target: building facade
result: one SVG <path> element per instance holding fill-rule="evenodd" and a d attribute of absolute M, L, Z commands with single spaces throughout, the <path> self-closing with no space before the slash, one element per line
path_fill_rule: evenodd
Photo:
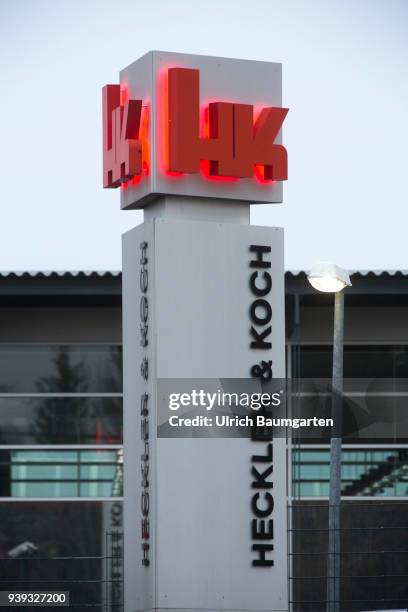
<path fill-rule="evenodd" d="M 2 274 L 0 280 L 0 559 L 3 588 L 27 588 L 47 577 L 49 588 L 70 590 L 79 610 L 80 603 L 120 610 L 123 542 L 120 538 L 123 487 L 121 273 L 76 273 Z M 375 434 L 344 439 L 342 462 L 342 610 L 402 609 L 408 607 L 408 441 L 396 420 L 389 418 L 383 425 L 384 439 Z M 344 377 L 352 382 L 346 401 L 362 410 L 370 411 L 372 398 L 391 411 L 404 409 L 405 396 L 399 384 L 408 378 L 408 278 L 403 272 L 353 273 L 352 286 L 345 294 L 345 326 Z M 293 437 L 289 537 L 291 545 L 291 603 L 293 610 L 324 610 L 327 537 L 327 509 L 330 458 L 327 441 L 315 441 Z M 333 298 L 313 291 L 303 272 L 286 274 L 287 375 L 294 380 L 331 379 Z M 393 381 L 385 390 L 367 392 L 366 380 Z M 294 402 L 301 401 L 301 393 L 294 395 Z"/>

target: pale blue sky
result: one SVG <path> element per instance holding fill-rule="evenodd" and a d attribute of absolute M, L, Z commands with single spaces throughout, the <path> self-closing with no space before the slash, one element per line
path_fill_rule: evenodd
<path fill-rule="evenodd" d="M 151 49 L 247 58 L 283 62 L 284 103 L 291 109 L 285 123 L 284 139 L 289 153 L 289 180 L 285 186 L 284 204 L 252 207 L 252 223 L 284 226 L 286 234 L 286 268 L 308 268 L 315 260 L 331 259 L 348 268 L 408 268 L 408 186 L 408 119 L 408 0 L 144 0 L 0 0 L 1 97 L 0 102 L 0 206 L 0 270 L 45 269 L 120 269 L 120 234 L 140 222 L 141 212 L 119 210 L 119 192 L 101 189 L 101 140 L 100 89 L 106 83 L 118 81 L 118 71 Z"/>

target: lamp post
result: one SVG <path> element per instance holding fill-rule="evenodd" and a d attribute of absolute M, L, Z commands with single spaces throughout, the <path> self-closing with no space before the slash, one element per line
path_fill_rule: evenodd
<path fill-rule="evenodd" d="M 328 525 L 327 594 L 327 612 L 340 612 L 341 533 L 340 529 L 341 479 L 342 414 L 343 372 L 344 309 L 344 298 L 343 289 L 351 284 L 348 272 L 332 263 L 323 262 L 315 265 L 308 275 L 309 282 L 316 289 L 323 292 L 334 293 L 334 323 L 333 346 L 332 395 L 332 414 L 334 425 L 331 436 L 330 453 L 330 471 L 329 492 Z"/>

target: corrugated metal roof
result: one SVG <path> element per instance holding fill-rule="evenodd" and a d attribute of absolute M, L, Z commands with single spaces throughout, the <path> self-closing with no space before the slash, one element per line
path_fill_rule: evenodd
<path fill-rule="evenodd" d="M 93 270 L 89 271 L 81 270 L 79 271 L 0 271 L 0 276 L 5 278 L 12 277 L 53 277 L 51 276 L 60 277 L 73 277 L 84 276 L 88 277 L 92 276 L 107 277 L 117 277 L 121 275 L 121 271 L 101 271 Z"/>
<path fill-rule="evenodd" d="M 83 276 L 88 277 L 92 276 L 105 277 L 118 277 L 122 274 L 120 270 L 78 270 L 56 271 L 52 270 L 46 271 L 39 271 L 29 270 L 27 271 L 0 271 L 0 277 L 33 277 L 31 278 L 40 277 L 74 277 Z M 392 277 L 397 275 L 408 276 L 408 270 L 398 270 L 394 269 L 384 270 L 379 269 L 373 270 L 365 270 L 353 270 L 349 271 L 350 275 L 356 275 L 364 276 L 373 275 L 378 277 L 383 275 Z M 286 270 L 286 274 L 289 274 L 293 276 L 298 276 L 302 274 L 308 274 L 309 270 Z"/>
<path fill-rule="evenodd" d="M 349 273 L 351 275 L 358 275 L 363 276 L 374 275 L 378 277 L 383 275 L 392 277 L 398 275 L 404 276 L 408 276 L 408 270 L 384 270 L 378 269 L 376 270 L 350 270 Z M 301 274 L 308 274 L 309 270 L 287 270 L 286 273 L 294 276 L 298 276 Z"/>

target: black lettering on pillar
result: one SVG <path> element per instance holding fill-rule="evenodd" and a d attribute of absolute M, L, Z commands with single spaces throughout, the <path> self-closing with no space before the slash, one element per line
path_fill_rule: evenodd
<path fill-rule="evenodd" d="M 274 549 L 274 544 L 252 544 L 252 551 L 257 552 L 257 558 L 252 560 L 252 567 L 270 567 L 274 566 L 274 559 L 267 558 L 267 554 L 272 552 Z"/>
<path fill-rule="evenodd" d="M 274 510 L 273 483 L 273 444 L 271 440 L 271 429 L 264 427 L 261 432 L 258 428 L 254 428 L 251 433 L 252 442 L 263 445 L 261 452 L 251 455 L 251 474 L 252 478 L 251 487 L 253 494 L 251 498 L 251 509 L 252 517 L 250 525 L 250 532 L 252 543 L 252 554 L 251 565 L 256 568 L 265 567 L 269 568 L 274 566 L 273 554 L 274 550 L 274 525 L 273 514 Z M 273 287 L 270 256 L 271 252 L 271 247 L 267 245 L 250 245 L 249 249 L 251 256 L 249 263 L 251 270 L 249 278 L 249 286 L 252 299 L 249 309 L 249 323 L 250 349 L 257 351 L 270 351 L 272 347 L 273 314 L 269 296 Z M 267 352 L 263 357 L 250 367 L 251 376 L 258 379 L 262 382 L 267 381 L 273 376 L 272 361 Z"/>
<path fill-rule="evenodd" d="M 149 396 L 147 392 L 143 391 L 140 398 L 140 424 L 142 451 L 141 456 L 141 497 L 140 501 L 141 511 L 141 531 L 142 565 L 146 567 L 150 566 L 150 535 L 149 520 L 150 506 L 149 457 Z M 143 348 L 140 370 L 142 381 L 142 386 L 146 384 L 149 378 L 149 364 L 147 354 L 144 352 L 149 343 L 148 332 L 149 334 L 149 312 L 148 289 L 149 284 L 148 263 L 148 243 L 144 240 L 140 245 L 141 254 L 140 261 L 140 270 L 139 283 L 141 295 L 139 308 L 140 322 L 140 344 Z"/>

